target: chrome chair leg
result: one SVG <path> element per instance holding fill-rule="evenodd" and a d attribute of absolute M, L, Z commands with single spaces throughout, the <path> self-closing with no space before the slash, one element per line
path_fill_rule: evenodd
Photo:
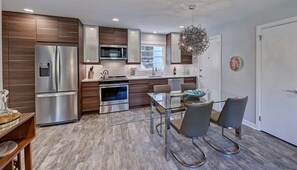
<path fill-rule="evenodd" d="M 211 142 L 210 140 L 205 137 L 203 137 L 203 140 L 216 150 L 224 154 L 229 155 L 233 155 L 239 153 L 240 149 L 239 145 L 234 141 L 228 137 L 224 134 L 224 128 L 222 128 L 222 136 L 227 140 L 231 142 L 235 148 L 235 150 L 233 151 L 228 150 L 220 147 L 212 143 Z"/>
<path fill-rule="evenodd" d="M 163 117 L 164 116 L 160 115 L 160 124 L 159 122 L 156 126 L 156 130 L 159 136 L 162 137 L 163 137 L 162 131 L 163 133 L 162 129 L 162 125 L 166 124 L 163 122 Z M 160 130 L 157 128 L 160 127 Z"/>
<path fill-rule="evenodd" d="M 235 135 L 236 133 L 235 137 L 238 137 L 241 141 L 241 125 L 239 128 L 235 129 Z"/>
<path fill-rule="evenodd" d="M 202 158 L 196 162 L 189 164 L 184 161 L 184 160 L 179 157 L 178 156 L 177 154 L 170 149 L 170 151 L 174 158 L 180 163 L 184 166 L 187 167 L 192 168 L 196 168 L 202 165 L 206 162 L 206 156 L 202 149 L 195 143 L 193 137 L 192 139 L 192 143 L 195 147 L 196 148 L 197 148 L 202 156 Z"/>

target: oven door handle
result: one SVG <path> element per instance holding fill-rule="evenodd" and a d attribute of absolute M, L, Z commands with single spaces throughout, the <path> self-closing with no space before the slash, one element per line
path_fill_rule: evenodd
<path fill-rule="evenodd" d="M 128 86 L 128 83 L 120 83 L 116 84 L 102 84 L 98 86 L 101 87 L 106 88 L 107 86 L 107 88 L 111 87 L 115 87 Z"/>

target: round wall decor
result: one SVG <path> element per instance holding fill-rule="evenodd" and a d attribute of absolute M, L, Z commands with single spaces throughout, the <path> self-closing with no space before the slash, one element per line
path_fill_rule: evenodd
<path fill-rule="evenodd" d="M 241 57 L 237 56 L 232 56 L 234 57 L 231 57 L 229 64 L 229 65 L 231 69 L 231 70 L 237 72 L 235 71 L 240 71 L 243 67 L 243 59 Z"/>

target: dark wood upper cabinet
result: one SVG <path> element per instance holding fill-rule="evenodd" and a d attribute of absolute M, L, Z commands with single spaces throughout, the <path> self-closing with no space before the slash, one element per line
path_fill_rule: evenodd
<path fill-rule="evenodd" d="M 126 29 L 118 28 L 100 27 L 99 30 L 99 44 L 102 45 L 128 45 L 128 30 Z"/>
<path fill-rule="evenodd" d="M 59 19 L 58 24 L 58 41 L 62 43 L 77 43 L 78 41 L 78 20 L 76 19 Z"/>
<path fill-rule="evenodd" d="M 56 18 L 52 17 L 41 16 L 37 16 L 36 20 L 37 26 L 37 41 L 46 42 L 58 42 L 58 21 Z"/>
<path fill-rule="evenodd" d="M 178 45 L 179 41 L 179 38 L 180 34 L 178 33 L 171 33 L 166 35 L 166 51 L 167 63 L 170 64 L 192 64 L 192 55 L 189 55 L 184 52 L 185 51 L 180 50 Z"/>
<path fill-rule="evenodd" d="M 70 43 L 77 44 L 78 42 L 78 21 L 77 19 L 65 18 L 54 17 L 46 16 L 38 16 L 36 17 L 37 29 L 37 41 L 40 42 L 44 42 L 65 43 Z"/>

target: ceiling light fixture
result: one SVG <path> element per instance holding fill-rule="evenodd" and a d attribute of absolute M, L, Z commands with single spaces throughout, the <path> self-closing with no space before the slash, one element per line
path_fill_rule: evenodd
<path fill-rule="evenodd" d="M 193 56 L 195 58 L 200 55 L 201 55 L 206 51 L 209 46 L 209 40 L 205 28 L 201 28 L 201 24 L 197 27 L 194 26 L 194 10 L 196 6 L 195 5 L 191 5 L 190 4 L 189 9 L 193 11 L 193 23 L 192 25 L 185 28 L 182 31 L 179 38 L 179 45 L 180 49 L 188 54 Z"/>
<path fill-rule="evenodd" d="M 113 18 L 112 21 L 117 22 L 120 20 L 117 18 Z"/>
<path fill-rule="evenodd" d="M 24 8 L 24 11 L 32 13 L 35 11 L 33 10 L 28 8 Z"/>

